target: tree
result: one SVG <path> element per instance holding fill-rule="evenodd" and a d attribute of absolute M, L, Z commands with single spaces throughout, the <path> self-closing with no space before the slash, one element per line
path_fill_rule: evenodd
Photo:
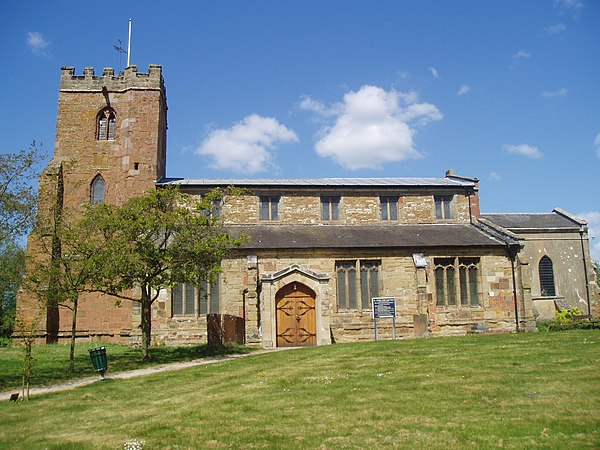
<path fill-rule="evenodd" d="M 0 243 L 0 337 L 10 337 L 13 331 L 15 322 L 16 296 L 25 272 L 25 251 L 18 243 L 8 240 Z"/>
<path fill-rule="evenodd" d="M 17 153 L 0 154 L 0 243 L 15 239 L 15 237 L 26 235 L 31 229 L 35 220 L 36 212 L 36 199 L 35 190 L 30 183 L 38 176 L 37 166 L 44 156 L 38 149 L 34 141 L 28 150 L 22 150 Z"/>
<path fill-rule="evenodd" d="M 74 360 L 77 326 L 77 316 L 79 304 L 80 294 L 91 290 L 92 280 L 98 268 L 104 264 L 101 258 L 109 254 L 101 252 L 102 246 L 108 243 L 103 239 L 98 240 L 94 235 L 90 236 L 86 235 L 87 229 L 83 228 L 84 222 L 77 221 L 66 215 L 59 205 L 49 216 L 48 220 L 37 224 L 36 232 L 39 237 L 39 241 L 42 257 L 30 262 L 26 280 L 26 287 L 36 293 L 42 304 L 46 306 L 67 308 L 72 311 L 69 368 L 69 373 L 74 372 Z"/>
<path fill-rule="evenodd" d="M 88 239 L 93 239 L 94 257 L 96 270 L 90 288 L 118 298 L 139 303 L 141 308 L 142 355 L 144 360 L 149 358 L 148 350 L 151 342 L 151 307 L 163 289 L 170 288 L 179 282 L 200 283 L 213 277 L 219 271 L 221 261 L 233 247 L 242 243 L 243 237 L 234 238 L 222 228 L 217 210 L 225 197 L 225 191 L 215 190 L 200 198 L 184 194 L 174 187 L 150 191 L 144 195 L 130 200 L 121 207 L 107 204 L 91 205 L 85 210 L 82 225 Z"/>

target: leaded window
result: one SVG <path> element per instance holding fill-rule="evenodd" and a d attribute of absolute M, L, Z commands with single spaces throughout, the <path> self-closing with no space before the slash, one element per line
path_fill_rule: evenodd
<path fill-rule="evenodd" d="M 90 191 L 90 202 L 94 205 L 103 203 L 105 198 L 105 182 L 102 176 L 98 174 L 91 182 Z"/>
<path fill-rule="evenodd" d="M 280 197 L 268 196 L 261 196 L 259 200 L 260 202 L 260 221 L 278 221 L 278 209 Z"/>
<path fill-rule="evenodd" d="M 220 313 L 220 288 L 219 278 L 218 274 L 212 282 L 203 282 L 199 287 L 191 283 L 179 283 L 174 286 L 172 290 L 172 313 L 173 317 L 180 316 L 195 316 Z"/>
<path fill-rule="evenodd" d="M 339 221 L 339 211 L 340 197 L 338 196 L 336 197 L 321 197 L 322 215 L 322 221 Z"/>
<path fill-rule="evenodd" d="M 479 258 L 434 258 L 434 273 L 436 292 L 436 304 L 439 306 L 480 306 L 479 279 Z"/>
<path fill-rule="evenodd" d="M 105 108 L 99 112 L 97 118 L 97 140 L 114 140 L 115 138 L 116 119 L 114 111 L 110 108 Z"/>
<path fill-rule="evenodd" d="M 539 273 L 541 296 L 555 296 L 556 294 L 554 278 L 553 269 L 553 265 L 551 260 L 547 255 L 541 258 L 539 265 Z"/>
<path fill-rule="evenodd" d="M 448 220 L 452 218 L 452 205 L 453 195 L 435 195 L 434 198 L 435 207 L 436 219 L 441 220 Z"/>
<path fill-rule="evenodd" d="M 339 310 L 371 310 L 371 301 L 373 297 L 378 297 L 380 292 L 380 261 L 364 260 L 354 260 L 350 261 L 336 261 L 337 292 L 338 306 Z"/>
<path fill-rule="evenodd" d="M 398 197 L 390 197 L 384 196 L 386 197 L 380 197 L 381 220 L 388 221 L 398 221 Z"/>

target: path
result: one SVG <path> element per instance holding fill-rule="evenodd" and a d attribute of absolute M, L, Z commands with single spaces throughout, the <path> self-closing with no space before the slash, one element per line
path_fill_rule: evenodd
<path fill-rule="evenodd" d="M 221 362 L 251 356 L 263 354 L 290 348 L 277 347 L 279 348 L 265 349 L 244 354 L 236 354 L 212 358 L 206 358 L 185 362 L 175 363 L 116 373 L 104 377 L 104 379 L 114 380 L 131 378 L 163 372 L 183 369 L 191 367 Z M 49 386 L 37 387 L 30 388 L 30 396 L 39 395 L 68 390 L 88 385 L 103 380 L 98 376 L 93 376 L 74 380 Z M 11 395 L 18 392 L 21 396 L 21 389 L 13 389 L 12 391 L 0 392 L 0 401 L 9 400 Z"/>

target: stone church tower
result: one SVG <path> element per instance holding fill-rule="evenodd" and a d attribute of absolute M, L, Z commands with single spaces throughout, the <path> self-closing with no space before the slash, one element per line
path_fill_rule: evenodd
<path fill-rule="evenodd" d="M 139 73 L 134 65 L 126 68 L 124 73 L 115 74 L 113 68 L 105 68 L 101 76 L 95 76 L 93 68 L 85 68 L 83 76 L 76 76 L 74 67 L 62 67 L 61 74 L 56 139 L 53 158 L 39 178 L 39 220 L 52 220 L 42 216 L 50 211 L 68 211 L 77 213 L 85 204 L 102 202 L 120 204 L 155 187 L 155 181 L 165 176 L 166 160 L 167 101 L 161 65 L 150 65 L 147 73 Z M 81 299 L 78 316 L 78 328 L 82 335 L 105 340 L 128 341 L 132 331 L 132 304 L 126 301 L 121 307 L 115 307 L 112 300 L 89 294 Z M 45 319 L 40 327 L 48 342 L 56 341 L 69 334 L 71 317 L 70 310 L 58 307 L 49 307 Z M 31 294 L 22 293 L 18 306 L 25 316 L 31 316 L 37 305 Z M 33 234 L 28 241 L 28 255 L 37 258 L 51 256 L 41 254 L 39 239 Z"/>

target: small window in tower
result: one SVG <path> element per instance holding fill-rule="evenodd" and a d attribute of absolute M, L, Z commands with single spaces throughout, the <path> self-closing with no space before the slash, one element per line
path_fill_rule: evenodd
<path fill-rule="evenodd" d="M 97 117 L 97 140 L 114 140 L 115 136 L 116 120 L 114 111 L 110 108 L 105 108 L 100 111 Z"/>
<path fill-rule="evenodd" d="M 134 164 L 134 170 L 137 171 L 139 170 L 139 164 L 140 163 L 136 162 Z"/>
<path fill-rule="evenodd" d="M 105 192 L 105 181 L 101 175 L 97 175 L 93 180 L 91 184 L 90 200 L 93 205 L 100 204 L 104 202 Z"/>

